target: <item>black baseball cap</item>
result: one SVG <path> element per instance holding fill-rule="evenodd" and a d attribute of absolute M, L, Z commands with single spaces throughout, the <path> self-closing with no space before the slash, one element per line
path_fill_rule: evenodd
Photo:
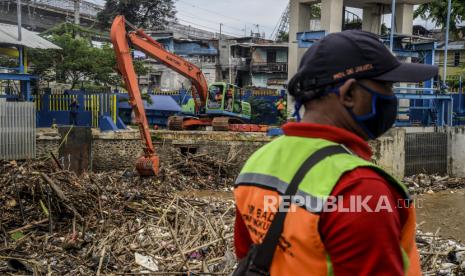
<path fill-rule="evenodd" d="M 343 32 L 333 33 L 328 35 L 311 46 L 304 55 L 299 66 L 298 72 L 289 83 L 289 91 L 292 95 L 297 86 L 300 91 L 310 90 L 341 82 L 351 78 L 360 79 L 370 79 L 393 82 L 421 82 L 432 78 L 438 74 L 438 66 L 400 62 L 382 42 L 378 36 L 372 33 L 356 30 L 348 30 Z"/>

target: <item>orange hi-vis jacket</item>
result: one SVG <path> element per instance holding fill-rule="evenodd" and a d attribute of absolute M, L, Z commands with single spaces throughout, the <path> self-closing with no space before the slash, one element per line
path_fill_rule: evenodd
<path fill-rule="evenodd" d="M 319 217 L 327 203 L 329 196 L 343 174 L 360 167 L 369 167 L 383 176 L 402 193 L 406 202 L 410 202 L 410 198 L 406 187 L 379 167 L 353 154 L 343 153 L 325 158 L 308 172 L 299 186 L 296 196 L 300 201 L 294 201 L 286 217 L 284 227 L 279 244 L 275 252 L 270 270 L 272 276 L 277 275 L 333 275 L 332 266 L 330 257 L 326 251 L 318 230 Z M 283 194 L 295 173 L 306 158 L 319 149 L 336 143 L 323 139 L 292 136 L 282 136 L 267 144 L 252 155 L 246 163 L 236 181 L 236 186 L 234 191 L 237 208 L 254 243 L 260 243 L 265 235 L 272 221 L 279 202 L 279 194 Z M 413 204 L 408 204 L 402 208 L 408 208 L 408 218 L 403 227 L 398 249 L 402 251 L 404 271 L 405 275 L 421 275 L 419 257 L 415 242 L 415 212 Z"/>

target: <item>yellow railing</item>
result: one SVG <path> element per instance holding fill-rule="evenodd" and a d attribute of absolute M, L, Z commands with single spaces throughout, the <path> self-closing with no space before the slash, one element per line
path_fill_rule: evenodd
<path fill-rule="evenodd" d="M 92 127 L 98 128 L 99 126 L 98 120 L 100 115 L 109 114 L 116 125 L 117 117 L 117 95 L 105 93 L 106 94 L 90 94 L 84 95 L 84 110 L 90 112 L 91 112 L 91 117 Z M 48 111 L 70 111 L 70 105 L 74 99 L 78 99 L 78 95 L 41 95 L 34 98 L 37 111 L 43 111 L 43 104 L 49 104 L 48 105 Z M 48 96 L 48 103 L 47 103 L 46 98 Z"/>
<path fill-rule="evenodd" d="M 154 94 L 157 95 L 175 95 L 179 94 L 179 91 L 177 90 L 173 90 L 175 91 L 154 91 Z"/>
<path fill-rule="evenodd" d="M 253 89 L 252 91 L 252 95 L 255 96 L 279 96 L 280 94 L 278 90 L 276 89 Z"/>
<path fill-rule="evenodd" d="M 68 111 L 70 110 L 69 106 L 72 102 L 74 99 L 78 99 L 76 95 L 49 95 L 49 103 L 48 101 L 50 111 Z M 36 103 L 38 107 L 38 111 L 41 106 L 41 101 L 42 103 L 41 97 L 43 96 L 39 96 L 36 100 Z"/>

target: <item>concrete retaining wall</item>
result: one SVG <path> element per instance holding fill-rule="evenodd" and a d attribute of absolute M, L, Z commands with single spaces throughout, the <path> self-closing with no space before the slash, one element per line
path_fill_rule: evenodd
<path fill-rule="evenodd" d="M 61 140 L 61 138 L 57 130 L 46 131 L 42 130 L 42 131 L 39 129 L 36 134 L 36 158 L 38 159 L 49 158 L 50 156 L 50 152 L 52 152 L 57 158 L 58 156 L 58 150 Z"/>
<path fill-rule="evenodd" d="M 214 155 L 226 159 L 235 158 L 241 165 L 257 148 L 272 140 L 263 134 L 251 133 L 231 133 L 202 131 L 198 132 L 187 132 L 157 131 L 152 133 L 152 138 L 163 163 L 171 158 L 173 148 L 180 151 L 189 149 L 198 153 L 204 153 Z M 455 177 L 465 177 L 465 127 L 430 128 L 395 128 L 377 140 L 370 142 L 373 152 L 373 162 L 379 165 L 398 178 L 404 177 L 405 167 L 405 133 L 445 132 L 448 136 L 448 161 L 448 173 Z M 115 169 L 132 169 L 136 158 L 142 154 L 142 144 L 137 130 L 120 132 L 108 132 L 102 133 L 94 129 L 92 135 L 92 168 L 96 171 Z M 49 158 L 51 150 L 57 157 L 61 138 L 56 130 L 46 129 L 39 129 L 37 133 L 37 158 Z"/>
<path fill-rule="evenodd" d="M 152 138 L 162 163 L 170 160 L 173 150 L 188 150 L 203 154 L 210 154 L 225 160 L 233 159 L 242 165 L 254 151 L 272 139 L 261 133 L 233 133 L 201 131 L 197 132 L 157 131 L 152 133 Z M 142 144 L 138 130 L 118 132 L 101 132 L 93 129 L 92 136 L 92 148 L 91 155 L 93 171 L 132 169 L 136 160 L 142 153 Z M 373 150 L 373 162 L 383 167 L 397 177 L 403 177 L 404 169 L 404 153 L 403 149 L 405 130 L 401 129 L 395 129 L 379 139 L 370 143 Z M 58 149 L 61 139 L 56 130 L 48 129 L 39 129 L 37 139 L 38 157 L 49 157 L 51 151 L 58 156 Z"/>
<path fill-rule="evenodd" d="M 404 147 L 405 143 L 405 129 L 399 128 L 394 128 L 389 131 L 384 135 L 378 139 L 373 141 L 370 141 L 370 145 L 373 151 L 372 161 L 376 164 L 382 167 L 396 177 L 400 179 L 404 177 L 405 167 L 405 151 Z"/>
<path fill-rule="evenodd" d="M 214 132 L 200 131 L 202 132 L 188 132 L 158 131 L 152 133 L 152 139 L 162 164 L 172 159 L 173 150 L 194 152 L 201 154 L 207 154 L 218 157 L 223 160 L 233 160 L 239 164 L 243 164 L 253 152 L 271 140 L 270 138 L 261 133 L 236 133 Z M 91 158 L 93 171 L 117 170 L 132 169 L 137 158 L 143 154 L 143 145 L 138 131 L 106 132 L 100 132 L 97 130 L 92 130 L 92 145 Z M 50 150 L 58 157 L 58 147 L 62 139 L 54 129 L 39 129 L 37 139 L 37 145 L 40 158 L 49 157 Z"/>

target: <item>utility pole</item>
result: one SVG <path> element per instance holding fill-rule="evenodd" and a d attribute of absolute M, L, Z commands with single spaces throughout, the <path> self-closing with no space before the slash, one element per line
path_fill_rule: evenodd
<path fill-rule="evenodd" d="M 395 25 L 395 21 L 396 5 L 396 0 L 392 0 L 391 13 L 392 13 L 391 20 L 390 40 L 390 47 L 391 53 L 393 50 L 393 41 Z"/>
<path fill-rule="evenodd" d="M 244 33 L 244 37 L 247 37 L 247 24 L 245 24 Z"/>
<path fill-rule="evenodd" d="M 76 25 L 80 25 L 80 1 L 82 0 L 74 0 L 74 24 Z"/>
<path fill-rule="evenodd" d="M 220 23 L 220 27 L 219 31 L 220 29 L 219 36 L 219 40 L 223 39 L 222 38 L 222 29 L 223 23 Z"/>
<path fill-rule="evenodd" d="M 229 83 L 232 83 L 232 67 L 231 52 L 231 45 L 228 45 L 228 49 L 229 65 Z"/>
<path fill-rule="evenodd" d="M 450 25 L 451 5 L 451 0 L 448 0 L 447 20 L 446 25 L 445 35 L 444 56 L 443 75 L 443 81 L 445 85 L 447 74 L 447 67 L 448 53 L 448 49 L 449 31 Z"/>
<path fill-rule="evenodd" d="M 18 41 L 21 41 L 22 39 L 22 23 L 21 6 L 21 0 L 17 0 L 17 15 L 18 33 Z"/>

